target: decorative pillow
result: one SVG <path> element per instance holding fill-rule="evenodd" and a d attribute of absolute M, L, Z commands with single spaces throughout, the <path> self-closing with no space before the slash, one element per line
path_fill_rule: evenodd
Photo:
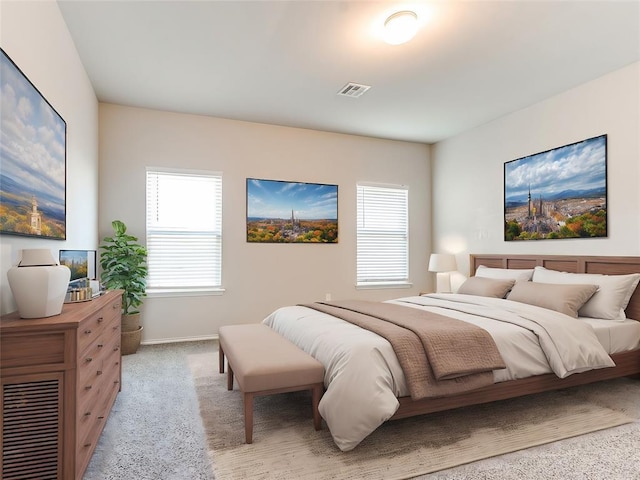
<path fill-rule="evenodd" d="M 563 313 L 570 316 L 577 318 L 580 307 L 591 298 L 598 288 L 596 285 L 591 285 L 581 284 L 575 285 L 565 284 L 561 285 L 555 284 L 527 282 L 516 282 L 506 299 L 538 306 Z"/>
<path fill-rule="evenodd" d="M 598 290 L 593 296 L 579 311 L 579 316 L 615 320 L 622 320 L 626 318 L 624 310 L 628 303 L 640 280 L 640 274 L 616 275 L 590 274 L 582 274 L 562 272 L 547 269 L 543 267 L 535 267 L 532 281 L 557 284 L 591 284 L 599 286 Z"/>
<path fill-rule="evenodd" d="M 456 293 L 488 297 L 500 298 L 504 298 L 516 281 L 512 279 L 496 279 L 479 277 L 475 276 L 467 279 L 460 287 Z"/>
<path fill-rule="evenodd" d="M 492 268 L 481 265 L 477 269 L 475 275 L 477 277 L 500 279 L 512 279 L 516 281 L 530 281 L 535 270 L 531 269 L 514 269 Z"/>

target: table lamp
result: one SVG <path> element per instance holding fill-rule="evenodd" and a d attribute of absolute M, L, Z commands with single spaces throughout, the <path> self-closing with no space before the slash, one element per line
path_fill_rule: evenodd
<path fill-rule="evenodd" d="M 450 272 L 457 270 L 457 267 L 455 255 L 451 254 L 431 254 L 429 262 L 428 270 L 437 274 L 436 293 L 451 293 L 451 289 Z"/>

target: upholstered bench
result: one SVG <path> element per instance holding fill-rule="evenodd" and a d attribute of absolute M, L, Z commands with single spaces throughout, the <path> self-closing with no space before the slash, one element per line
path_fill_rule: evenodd
<path fill-rule="evenodd" d="M 228 367 L 227 388 L 232 391 L 235 378 L 243 394 L 244 404 L 245 438 L 247 444 L 252 443 L 253 425 L 253 398 L 257 396 L 305 390 L 312 390 L 313 423 L 316 430 L 321 430 L 321 419 L 318 409 L 318 405 L 323 392 L 324 369 L 322 364 L 269 327 L 263 324 L 223 325 L 219 330 L 219 363 L 220 373 L 224 373 L 224 362 L 226 354 Z"/>

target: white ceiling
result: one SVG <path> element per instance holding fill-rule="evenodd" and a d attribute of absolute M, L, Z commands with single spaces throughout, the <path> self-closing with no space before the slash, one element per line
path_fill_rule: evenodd
<path fill-rule="evenodd" d="M 164 110 L 432 144 L 640 60 L 640 1 L 531 0 L 477 1 L 444 0 L 431 2 L 349 1 L 95 1 L 57 0 L 99 101 Z M 423 25 L 412 42 L 397 46 L 386 45 L 376 31 L 392 11 L 409 8 L 417 12 Z M 372 86 L 360 99 L 335 95 L 348 81 Z"/>

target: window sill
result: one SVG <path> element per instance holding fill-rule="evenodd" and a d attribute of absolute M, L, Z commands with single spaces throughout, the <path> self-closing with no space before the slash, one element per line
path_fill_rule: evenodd
<path fill-rule="evenodd" d="M 364 283 L 356 284 L 356 289 L 360 290 L 371 289 L 405 289 L 412 288 L 413 284 L 409 282 L 368 282 Z"/>
<path fill-rule="evenodd" d="M 216 296 L 224 294 L 225 290 L 224 288 L 203 288 L 181 289 L 177 289 L 165 288 L 161 289 L 157 288 L 156 289 L 150 288 L 147 291 L 147 297 L 152 298 L 184 297 Z"/>

